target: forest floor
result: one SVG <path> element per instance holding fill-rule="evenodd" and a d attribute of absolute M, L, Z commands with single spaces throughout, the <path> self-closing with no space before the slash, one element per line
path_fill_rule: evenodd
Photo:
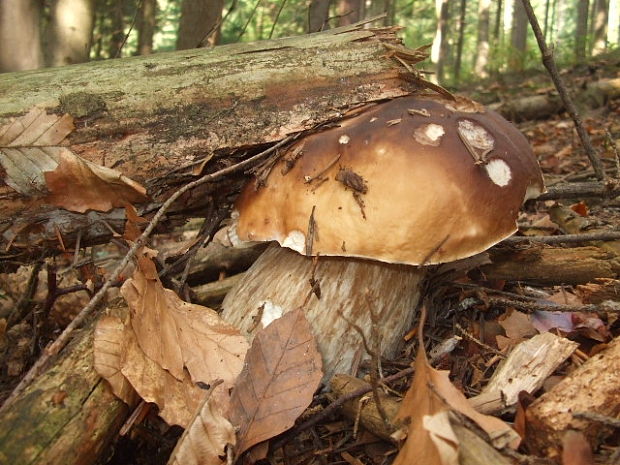
<path fill-rule="evenodd" d="M 433 358 L 433 367 L 449 371 L 452 383 L 470 397 L 480 393 L 509 351 L 520 343 L 551 327 L 555 334 L 579 343 L 578 349 L 554 370 L 534 396 L 539 397 L 581 366 L 620 333 L 620 325 L 616 313 L 609 311 L 589 312 L 577 310 L 605 300 L 620 301 L 620 280 L 610 279 L 569 284 L 511 279 L 493 279 L 476 269 L 460 275 L 436 273 L 424 303 L 429 316 L 424 329 L 426 349 L 430 351 L 448 340 L 448 349 Z M 337 411 L 309 427 L 284 434 L 271 442 L 278 446 L 268 454 L 268 462 L 291 465 L 320 464 L 390 464 L 398 450 L 394 444 L 358 427 L 355 420 Z M 519 126 L 529 139 L 543 169 L 547 186 L 569 181 L 584 181 L 593 178 L 593 172 L 568 115 L 563 113 L 543 120 L 521 122 Z M 87 300 L 83 292 L 63 297 L 33 326 L 31 319 L 9 328 L 0 328 L 1 371 L 0 382 L 3 392 L 8 393 L 33 360 L 33 347 L 43 347 Z M 620 230 L 620 199 L 586 197 L 564 201 L 528 202 L 519 219 L 519 236 L 573 234 L 559 218 L 558 210 L 581 218 L 588 224 L 579 230 Z M 114 451 L 110 451 L 109 465 L 164 465 L 182 431 L 177 427 L 169 428 L 153 410 L 127 434 L 118 440 Z M 604 163 L 609 177 L 618 181 L 620 177 L 617 148 L 620 144 L 620 100 L 611 100 L 601 107 L 582 114 L 583 122 Z M 537 73 L 522 78 L 505 78 L 494 86 L 464 88 L 461 93 L 488 103 L 499 99 L 524 97 L 529 94 L 549 92 L 548 75 Z M 619 77 L 616 58 L 612 57 L 586 66 L 576 67 L 562 74 L 576 90 L 586 81 L 604 77 Z M 24 294 L 33 270 L 22 270 L 17 274 L 0 277 L 3 288 L 11 291 L 0 293 L 0 311 L 27 304 L 18 298 Z M 382 363 L 382 376 L 396 375 L 410 366 L 417 350 L 414 325 L 399 357 Z M 595 463 L 620 463 L 617 458 L 620 435 L 617 429 L 595 449 Z M 311 405 L 298 421 L 298 425 L 328 407 L 334 400 L 325 393 L 318 393 Z M 513 463 L 552 463 L 534 456 L 526 440 L 512 458 Z M 403 376 L 390 385 L 388 393 L 396 399 L 407 391 L 410 376 Z M 495 248 L 511 253 L 513 248 L 527 248 L 530 244 L 523 242 L 516 246 L 501 244 Z M 502 412 L 502 420 L 515 422 L 515 408 Z M 555 306 L 563 306 L 574 311 L 561 313 L 552 312 Z M 45 300 L 45 285 L 33 300 Z M 179 240 L 180 232 L 157 240 Z M 107 258 L 113 260 L 122 253 L 117 251 Z M 364 376 L 364 364 L 358 375 Z M 573 465 L 585 465 L 590 462 L 584 461 Z"/>

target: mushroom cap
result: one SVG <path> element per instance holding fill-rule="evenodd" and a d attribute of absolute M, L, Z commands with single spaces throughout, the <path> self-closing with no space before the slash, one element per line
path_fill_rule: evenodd
<path fill-rule="evenodd" d="M 462 97 L 455 101 L 429 96 L 409 96 L 378 104 L 350 118 L 339 122 L 338 126 L 307 136 L 289 148 L 269 172 L 265 186 L 258 187 L 255 179 L 245 186 L 236 204 L 236 235 L 243 241 L 275 241 L 305 255 L 360 257 L 392 263 L 417 265 L 443 263 L 471 256 L 485 250 L 515 232 L 519 208 L 525 200 L 538 196 L 544 189 L 542 174 L 527 140 L 515 127 L 498 114 Z"/>

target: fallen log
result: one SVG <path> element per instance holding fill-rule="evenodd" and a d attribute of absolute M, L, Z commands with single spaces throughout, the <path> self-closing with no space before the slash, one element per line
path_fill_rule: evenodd
<path fill-rule="evenodd" d="M 0 79 L 0 129 L 37 106 L 51 113 L 72 115 L 75 127 L 62 146 L 88 162 L 122 171 L 123 175 L 145 186 L 150 202 L 142 202 L 140 211 L 147 216 L 179 185 L 248 157 L 290 134 L 309 130 L 340 117 L 350 108 L 370 102 L 406 95 L 421 87 L 419 82 L 394 55 L 401 42 L 395 35 L 396 28 L 366 29 L 356 25 L 311 35 L 262 42 L 227 45 L 209 50 L 191 50 L 118 60 L 112 60 L 27 72 L 1 74 Z M 108 212 L 72 213 L 43 202 L 44 198 L 25 195 L 16 186 L 38 178 L 44 191 L 47 187 L 44 174 L 50 167 L 39 167 L 24 157 L 8 161 L 0 144 L 0 251 L 0 261 L 16 264 L 63 246 L 72 247 L 79 241 L 84 246 L 109 241 L 114 231 L 121 232 L 125 212 L 118 208 Z M 241 175 L 212 184 L 183 197 L 168 213 L 168 219 L 198 214 L 212 204 L 225 204 L 237 191 L 243 179 Z M 15 163 L 21 179 L 10 178 L 7 172 L 8 163 Z M 411 63 L 425 55 L 412 53 L 404 60 Z"/>
<path fill-rule="evenodd" d="M 128 407 L 112 393 L 107 384 L 96 372 L 93 365 L 93 325 L 77 333 L 75 340 L 59 354 L 53 367 L 37 379 L 9 406 L 0 413 L 0 463 L 18 465 L 71 465 L 95 463 L 109 451 L 108 447 L 116 437 L 129 412 Z"/>

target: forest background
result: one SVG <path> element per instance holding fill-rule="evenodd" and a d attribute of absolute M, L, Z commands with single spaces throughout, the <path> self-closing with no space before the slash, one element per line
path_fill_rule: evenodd
<path fill-rule="evenodd" d="M 29 70 L 43 67 L 201 47 L 298 35 L 349 24 L 379 15 L 385 16 L 373 25 L 398 25 L 404 28 L 401 35 L 409 48 L 431 43 L 434 78 L 443 85 L 452 86 L 489 77 L 496 79 L 504 72 L 517 72 L 541 66 L 537 47 L 521 2 L 513 0 L 278 0 L 3 0 L 0 4 L 0 72 Z M 555 56 L 560 65 L 585 63 L 588 58 L 618 47 L 620 43 L 620 0 L 537 0 L 532 2 L 548 43 L 554 44 Z"/>

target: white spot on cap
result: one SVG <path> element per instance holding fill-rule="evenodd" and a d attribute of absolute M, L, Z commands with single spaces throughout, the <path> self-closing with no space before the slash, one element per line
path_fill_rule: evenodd
<path fill-rule="evenodd" d="M 458 122 L 458 131 L 461 137 L 463 137 L 469 144 L 472 148 L 481 150 L 483 152 L 488 152 L 493 149 L 495 141 L 493 137 L 485 128 L 470 120 L 464 119 Z"/>
<path fill-rule="evenodd" d="M 418 127 L 414 132 L 414 137 L 418 143 L 425 145 L 439 146 L 441 142 L 441 139 L 445 133 L 444 127 L 438 124 L 431 123 Z"/>
<path fill-rule="evenodd" d="M 338 142 L 343 145 L 348 144 L 350 140 L 350 138 L 348 135 L 344 134 L 339 137 Z"/>
<path fill-rule="evenodd" d="M 263 328 L 264 328 L 274 321 L 282 316 L 284 312 L 282 307 L 279 306 L 270 301 L 266 300 L 261 302 L 260 305 L 263 308 L 261 318 L 261 324 Z"/>
<path fill-rule="evenodd" d="M 281 243 L 282 247 L 287 247 L 301 254 L 303 254 L 305 250 L 305 235 L 302 231 L 296 230 L 292 230 L 287 236 Z"/>
<path fill-rule="evenodd" d="M 487 164 L 485 166 L 487 172 L 492 181 L 497 185 L 501 187 L 508 185 L 512 177 L 511 170 L 507 163 L 501 159 L 493 159 Z"/>

